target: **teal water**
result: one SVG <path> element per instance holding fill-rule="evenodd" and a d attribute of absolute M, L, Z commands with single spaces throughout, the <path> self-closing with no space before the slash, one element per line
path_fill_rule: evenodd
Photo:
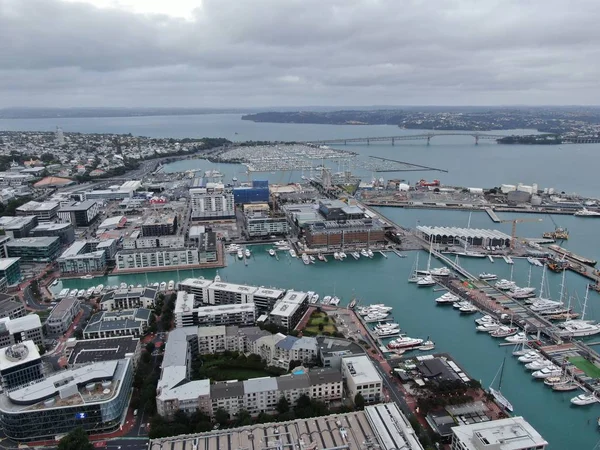
<path fill-rule="evenodd" d="M 267 255 L 266 247 L 258 246 L 247 267 L 234 257 L 228 257 L 228 266 L 218 272 L 228 282 L 317 291 L 320 295 L 339 295 L 344 305 L 355 296 L 365 303 L 384 302 L 394 307 L 394 316 L 408 335 L 419 337 L 431 337 L 436 343 L 436 350 L 451 353 L 473 378 L 479 379 L 487 386 L 497 371 L 506 350 L 488 336 L 475 333 L 473 318 L 460 316 L 452 308 L 438 307 L 433 300 L 438 294 L 428 289 L 420 289 L 406 281 L 414 261 L 414 252 L 403 260 L 392 254 L 386 259 L 377 254 L 373 260 L 320 263 L 307 266 L 282 254 L 279 262 Z M 396 145 L 347 146 L 365 158 L 372 155 L 449 169 L 449 173 L 418 173 L 406 176 L 411 182 L 421 178 L 439 178 L 442 183 L 481 187 L 520 182 L 593 196 L 597 196 L 597 168 L 600 161 L 600 145 L 573 145 L 558 147 L 532 146 L 499 146 L 485 142 L 476 147 L 470 137 L 436 137 L 428 148 L 421 142 Z M 401 130 L 388 126 L 363 126 L 357 127 L 321 125 L 259 124 L 239 120 L 240 115 L 204 115 L 200 116 L 70 119 L 0 120 L 0 130 L 53 130 L 60 125 L 65 131 L 126 133 L 158 137 L 225 137 L 235 140 L 307 140 L 361 136 L 380 136 L 422 132 Z M 515 407 L 515 411 L 533 424 L 550 443 L 552 449 L 592 449 L 600 438 L 596 424 L 598 405 L 580 408 L 571 407 L 569 401 L 573 393 L 556 394 L 535 381 L 512 356 L 508 356 L 502 390 Z M 72 279 L 60 282 L 54 289 L 65 287 L 82 289 L 96 284 L 113 285 L 123 282 L 133 285 L 181 279 L 192 276 L 214 277 L 216 270 L 189 270 L 184 271 L 102 277 L 91 280 Z M 564 246 L 583 255 L 600 259 L 597 231 L 600 221 L 566 216 L 554 216 L 556 223 L 571 230 L 571 238 Z M 453 211 L 435 211 L 382 208 L 382 212 L 403 226 L 413 227 L 417 224 L 447 226 L 466 226 L 468 213 Z M 494 262 L 462 259 L 461 263 L 472 273 L 493 272 L 507 279 L 511 268 L 501 260 Z M 540 216 L 544 222 L 518 224 L 517 235 L 525 237 L 534 237 L 555 227 L 548 216 Z M 493 224 L 485 213 L 473 213 L 471 227 L 498 229 L 510 234 L 510 224 Z M 583 298 L 586 280 L 570 272 L 565 279 L 568 292 Z M 526 261 L 516 261 L 513 277 L 520 284 L 527 285 L 529 265 Z M 591 291 L 588 305 L 589 317 L 600 321 L 599 295 Z M 171 164 L 170 171 L 181 167 L 213 169 L 214 165 L 199 160 Z M 298 173 L 285 174 L 261 174 L 256 177 L 268 178 L 273 182 L 287 182 L 300 178 Z M 231 177 L 236 176 L 243 181 L 243 166 L 222 164 L 217 168 Z M 550 295 L 557 299 L 561 275 L 549 273 Z M 533 267 L 531 284 L 539 288 L 541 270 Z M 501 213 L 501 218 L 510 219 L 520 215 Z M 427 254 L 421 251 L 421 265 L 425 266 Z M 386 178 L 401 177 L 407 174 L 385 174 Z"/>

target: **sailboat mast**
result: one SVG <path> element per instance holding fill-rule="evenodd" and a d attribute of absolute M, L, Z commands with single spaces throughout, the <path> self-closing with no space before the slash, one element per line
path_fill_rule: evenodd
<path fill-rule="evenodd" d="M 531 285 L 531 278 L 532 268 L 531 264 L 529 268 L 528 279 L 528 287 L 532 286 Z"/>
<path fill-rule="evenodd" d="M 546 270 L 546 266 L 544 265 L 542 273 L 541 283 L 540 287 L 539 296 L 540 299 L 543 298 L 543 292 L 545 280 Z"/>
<path fill-rule="evenodd" d="M 564 302 L 565 284 L 565 280 L 566 270 L 563 270 L 561 283 L 560 302 L 562 303 Z"/>
<path fill-rule="evenodd" d="M 589 291 L 589 283 L 586 287 L 586 291 L 585 295 L 584 302 L 582 309 L 582 313 L 581 320 L 584 320 L 586 311 L 588 297 Z"/>
<path fill-rule="evenodd" d="M 500 374 L 498 388 L 499 392 L 501 389 L 502 381 L 503 377 L 503 373 L 505 362 L 506 357 L 504 357 L 503 360 L 500 371 Z"/>
<path fill-rule="evenodd" d="M 433 237 L 431 237 L 430 240 L 429 256 L 428 258 L 427 269 L 428 273 L 430 271 L 430 267 L 432 251 L 432 245 Z"/>

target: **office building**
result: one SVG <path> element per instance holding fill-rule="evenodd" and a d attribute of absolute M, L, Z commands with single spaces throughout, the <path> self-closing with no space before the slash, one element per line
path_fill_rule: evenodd
<path fill-rule="evenodd" d="M 521 417 L 511 417 L 509 418 L 492 421 L 478 422 L 471 424 L 452 427 L 452 450 L 541 450 L 545 449 L 548 443 L 532 426 Z"/>
<path fill-rule="evenodd" d="M 57 214 L 60 221 L 73 224 L 76 227 L 87 227 L 97 218 L 100 212 L 99 204 L 93 200 L 87 200 L 80 202 L 71 202 L 60 207 Z"/>
<path fill-rule="evenodd" d="M 30 237 L 12 240 L 6 243 L 7 255 L 12 258 L 21 258 L 22 261 L 35 262 L 50 262 L 56 259 L 60 251 L 60 239 L 57 237 Z"/>
<path fill-rule="evenodd" d="M 304 292 L 291 291 L 287 291 L 284 297 L 276 302 L 273 309 L 269 314 L 269 321 L 274 324 L 283 328 L 289 332 L 289 331 L 293 330 L 300 321 L 308 309 L 308 294 Z"/>
<path fill-rule="evenodd" d="M 119 429 L 126 411 L 132 387 L 133 373 L 132 360 L 124 359 L 117 361 L 103 361 L 72 369 L 58 372 L 33 385 L 0 394 L 0 423 L 6 436 L 18 442 L 52 440 L 58 435 L 66 434 L 80 425 L 88 434 L 100 434 L 112 432 Z"/>
<path fill-rule="evenodd" d="M 75 240 L 75 233 L 74 226 L 69 223 L 42 223 L 32 229 L 30 233 L 32 237 L 59 237 L 61 245 L 71 245 Z"/>
<path fill-rule="evenodd" d="M 198 243 L 199 263 L 207 263 L 216 262 L 218 258 L 218 247 L 222 244 L 217 240 L 217 236 L 215 232 L 206 232 L 201 234 L 198 238 Z"/>
<path fill-rule="evenodd" d="M 21 206 L 16 209 L 16 216 L 37 216 L 39 222 L 44 222 L 51 221 L 57 217 L 57 213 L 59 208 L 59 203 L 55 202 L 44 202 L 30 201 Z"/>
<path fill-rule="evenodd" d="M 105 271 L 108 257 L 106 249 L 101 247 L 102 242 L 96 241 L 85 241 L 79 240 L 74 242 L 71 246 L 64 251 L 57 260 L 61 273 L 82 273 L 84 274 Z M 116 245 L 114 239 L 110 239 L 107 246 Z"/>
<path fill-rule="evenodd" d="M 346 382 L 349 397 L 354 400 L 355 396 L 360 393 L 368 404 L 380 401 L 382 397 L 382 380 L 373 364 L 365 354 L 361 356 L 351 356 L 342 358 L 341 365 L 342 374 Z"/>
<path fill-rule="evenodd" d="M 30 215 L 28 216 L 15 217 L 7 216 L 0 217 L 0 231 L 3 231 L 3 234 L 13 239 L 28 237 L 32 229 L 34 229 L 38 224 L 38 216 Z"/>
<path fill-rule="evenodd" d="M 100 339 L 72 340 L 67 341 L 65 352 L 69 368 L 75 368 L 98 362 L 107 361 L 114 361 L 124 359 L 128 359 L 132 360 L 135 369 L 141 354 L 141 346 L 140 339 L 130 336 L 114 337 Z"/>
<path fill-rule="evenodd" d="M 157 295 L 157 290 L 149 287 L 143 287 L 141 288 L 132 288 L 118 289 L 109 292 L 102 296 L 100 300 L 100 306 L 102 310 L 107 311 L 142 308 L 153 309 L 154 307 Z"/>
<path fill-rule="evenodd" d="M 177 216 L 174 214 L 164 214 L 160 216 L 152 216 L 148 217 L 141 227 L 142 235 L 143 237 L 154 236 L 166 236 L 175 234 L 177 227 Z"/>
<path fill-rule="evenodd" d="M 161 248 L 174 248 L 176 249 L 185 247 L 185 240 L 184 236 L 164 236 L 142 237 L 138 237 L 141 233 L 137 230 L 131 233 L 130 237 L 123 240 L 123 249 L 127 250 L 136 249 Z"/>
<path fill-rule="evenodd" d="M 51 312 L 45 324 L 46 331 L 48 335 L 59 336 L 67 331 L 80 310 L 80 303 L 75 297 L 66 297 L 58 303 Z"/>
<path fill-rule="evenodd" d="M 233 194 L 230 190 L 225 188 L 223 184 L 219 183 L 207 183 L 206 187 L 198 188 L 193 188 L 189 190 L 192 204 L 191 218 L 198 220 L 207 220 L 230 219 L 235 217 L 235 207 Z"/>
<path fill-rule="evenodd" d="M 42 361 L 36 345 L 33 341 L 25 341 L 0 349 L 0 375 L 3 391 L 10 391 L 40 379 L 43 377 Z"/>
<path fill-rule="evenodd" d="M 9 317 L 0 318 L 0 348 L 30 340 L 39 346 L 43 346 L 43 339 L 42 324 L 39 315 L 35 314 L 30 314 L 25 316 L 12 319 L 8 318 Z"/>
<path fill-rule="evenodd" d="M 261 203 L 268 202 L 270 196 L 268 184 L 268 181 L 256 180 L 252 180 L 252 186 L 242 186 L 233 188 L 233 195 L 235 204 Z"/>
<path fill-rule="evenodd" d="M 18 284 L 22 278 L 20 267 L 20 257 L 15 257 L 13 258 L 0 258 L 0 278 L 6 278 L 6 283 L 10 286 Z"/>
<path fill-rule="evenodd" d="M 139 337 L 143 335 L 147 329 L 151 314 L 151 310 L 144 308 L 137 308 L 137 309 L 114 311 L 102 311 L 95 314 L 91 317 L 83 332 L 83 339 L 96 339 L 130 335 L 135 337 Z"/>
<path fill-rule="evenodd" d="M 265 237 L 273 235 L 283 235 L 289 233 L 289 225 L 286 217 L 275 217 L 271 216 L 267 213 L 262 212 L 244 213 L 244 226 L 249 237 Z"/>
<path fill-rule="evenodd" d="M 14 295 L 11 295 L 0 293 L 0 318 L 4 318 L 7 317 L 11 319 L 22 317 L 26 315 L 25 307 L 21 301 L 16 299 Z"/>
<path fill-rule="evenodd" d="M 259 450 L 280 446 L 285 442 L 284 447 L 298 449 L 331 449 L 424 450 L 418 440 L 417 434 L 395 403 L 386 403 L 366 407 L 363 411 L 359 411 L 283 422 L 256 424 L 249 426 L 216 430 L 199 434 L 187 435 L 157 439 L 152 439 L 149 443 L 148 450 L 198 449 L 217 449 L 226 448 L 231 443 L 235 443 L 236 448 L 255 448 Z M 257 436 L 261 436 L 260 442 L 257 443 Z"/>
<path fill-rule="evenodd" d="M 309 224 L 306 228 L 306 243 L 311 248 L 317 248 L 328 250 L 342 249 L 347 247 L 360 248 L 383 247 L 386 243 L 384 227 L 377 220 L 369 219 L 352 220 L 344 221 L 322 221 Z"/>
<path fill-rule="evenodd" d="M 182 327 L 202 325 L 254 325 L 256 317 L 255 305 L 252 303 L 219 305 L 209 306 L 194 306 L 194 295 L 181 291 L 178 293 L 174 311 L 176 327 Z"/>
<path fill-rule="evenodd" d="M 140 269 L 162 267 L 177 267 L 196 266 L 200 264 L 198 248 L 184 247 L 182 248 L 154 248 L 146 249 L 124 250 L 118 252 L 116 256 L 116 268 L 120 271 L 137 271 Z"/>

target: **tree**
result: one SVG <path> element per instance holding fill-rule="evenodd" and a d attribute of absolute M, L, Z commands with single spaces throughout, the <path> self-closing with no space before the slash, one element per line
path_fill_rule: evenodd
<path fill-rule="evenodd" d="M 150 343 L 146 344 L 146 349 L 147 353 L 152 354 L 154 352 L 155 348 L 155 344 L 152 342 L 148 342 Z"/>
<path fill-rule="evenodd" d="M 218 408 L 215 413 L 214 418 L 217 423 L 221 426 L 225 426 L 228 423 L 229 419 L 229 414 L 226 410 L 222 408 Z"/>
<path fill-rule="evenodd" d="M 323 323 L 319 323 L 318 325 L 318 329 L 319 331 L 323 331 L 324 328 L 324 324 Z"/>
<path fill-rule="evenodd" d="M 286 397 L 282 396 L 279 400 L 276 407 L 276 410 L 281 414 L 288 412 L 290 410 L 290 406 L 289 402 Z"/>
<path fill-rule="evenodd" d="M 249 412 L 245 409 L 240 409 L 236 415 L 236 426 L 244 426 L 252 424 L 252 418 Z"/>
<path fill-rule="evenodd" d="M 90 442 L 87 434 L 82 427 L 77 427 L 66 435 L 59 441 L 58 450 L 94 450 L 94 446 Z"/>
<path fill-rule="evenodd" d="M 365 400 L 362 394 L 361 393 L 357 393 L 354 398 L 354 403 L 357 410 L 361 410 L 364 409 L 365 405 Z"/>

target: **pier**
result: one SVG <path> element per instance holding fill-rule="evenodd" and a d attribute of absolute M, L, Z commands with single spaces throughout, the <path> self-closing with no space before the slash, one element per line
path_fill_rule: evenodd
<path fill-rule="evenodd" d="M 501 221 L 495 212 L 492 208 L 485 208 L 486 213 L 488 214 L 491 220 L 495 223 L 500 223 Z"/>

